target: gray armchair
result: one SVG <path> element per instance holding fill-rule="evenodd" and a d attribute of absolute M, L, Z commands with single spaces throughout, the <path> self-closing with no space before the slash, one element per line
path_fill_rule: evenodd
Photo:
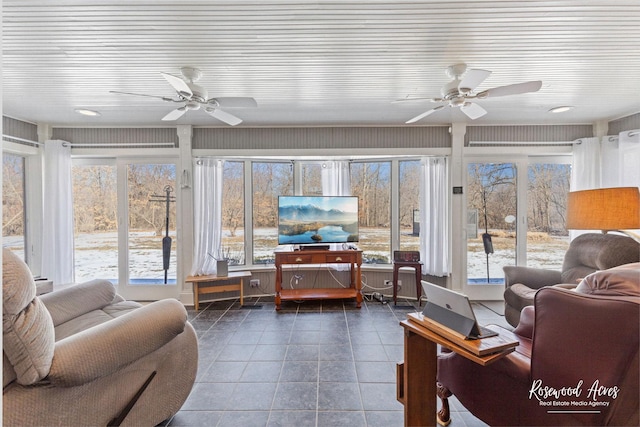
<path fill-rule="evenodd" d="M 640 261 L 640 244 L 629 237 L 615 234 L 588 233 L 579 236 L 572 241 L 564 259 L 562 271 L 515 266 L 507 266 L 503 268 L 505 275 L 505 289 L 504 293 L 505 307 L 505 318 L 514 327 L 518 325 L 522 309 L 526 306 L 533 305 L 534 296 L 538 289 L 547 286 L 561 286 L 569 288 L 577 286 L 579 280 L 598 270 L 604 270 L 621 265 Z"/>
<path fill-rule="evenodd" d="M 6 248 L 3 252 L 3 425 L 74 426 L 101 425 L 155 425 L 177 413 L 191 391 L 197 370 L 197 340 L 193 327 L 188 323 L 185 307 L 175 299 L 168 299 L 142 306 L 119 296 L 109 281 L 95 280 L 37 297 L 35 284 L 26 264 Z"/>

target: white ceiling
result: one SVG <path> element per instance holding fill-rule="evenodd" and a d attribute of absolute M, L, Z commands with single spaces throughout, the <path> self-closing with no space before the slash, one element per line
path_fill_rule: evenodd
<path fill-rule="evenodd" d="M 414 126 L 465 122 L 477 124 L 538 124 L 587 123 L 618 118 L 640 111 L 640 0 L 511 1 L 455 0 L 364 1 L 234 0 L 223 1 L 105 0 L 96 3 L 85 0 L 4 0 L 3 5 L 2 69 L 3 115 L 60 126 L 161 126 L 175 124 L 225 126 L 202 111 L 190 111 L 175 123 L 159 120 L 176 106 L 158 99 L 111 94 L 110 90 L 142 93 L 170 97 L 176 94 L 159 72 L 179 75 L 182 66 L 199 67 L 204 74 L 198 83 L 208 89 L 210 97 L 245 96 L 256 98 L 259 108 L 228 110 L 245 121 L 239 126 Z M 478 101 L 489 113 L 473 122 L 457 109 L 444 108 L 414 125 L 404 125 L 405 121 L 435 106 L 428 101 L 396 103 L 391 101 L 409 96 L 436 97 L 447 81 L 446 67 L 460 62 L 493 72 L 476 90 L 540 79 L 543 83 L 540 92 Z M 76 107 L 98 110 L 102 116 L 90 119 L 73 112 Z M 546 111 L 557 105 L 575 105 L 574 111 L 552 115 Z"/>

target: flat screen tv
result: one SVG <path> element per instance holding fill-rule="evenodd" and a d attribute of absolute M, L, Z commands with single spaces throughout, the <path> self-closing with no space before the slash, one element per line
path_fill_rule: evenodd
<path fill-rule="evenodd" d="M 358 214 L 358 197 L 354 196 L 279 196 L 278 211 L 278 245 L 290 244 L 297 245 L 339 243 L 355 242 L 359 241 Z"/>

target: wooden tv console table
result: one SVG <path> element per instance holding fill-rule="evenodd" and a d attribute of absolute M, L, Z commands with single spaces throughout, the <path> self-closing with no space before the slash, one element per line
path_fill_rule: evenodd
<path fill-rule="evenodd" d="M 275 299 L 276 310 L 280 310 L 281 301 L 286 300 L 338 299 L 349 298 L 355 298 L 357 308 L 361 307 L 362 298 L 361 287 L 361 276 L 362 250 L 344 250 L 340 251 L 322 250 L 301 250 L 290 252 L 275 252 L 275 261 L 276 273 L 275 288 L 276 292 Z M 300 289 L 282 289 L 282 265 L 342 264 L 350 264 L 350 286 L 346 288 L 322 288 Z"/>

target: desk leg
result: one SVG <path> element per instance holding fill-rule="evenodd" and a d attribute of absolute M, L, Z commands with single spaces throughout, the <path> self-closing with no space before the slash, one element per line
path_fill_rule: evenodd
<path fill-rule="evenodd" d="M 437 355 L 437 344 L 410 331 L 405 331 L 404 346 L 404 426 L 437 426 L 436 413 L 437 409 L 436 390 Z"/>
<path fill-rule="evenodd" d="M 395 265 L 394 264 L 393 271 L 393 284 L 392 282 L 393 288 L 393 300 L 395 306 L 397 303 L 398 276 L 399 269 L 400 268 Z"/>
<path fill-rule="evenodd" d="M 241 276 L 240 279 L 240 305 L 241 307 L 244 305 L 243 300 L 244 279 Z"/>
<path fill-rule="evenodd" d="M 419 306 L 421 306 L 421 293 L 422 289 L 421 284 L 422 276 L 421 265 L 417 265 L 415 268 L 416 280 L 416 293 Z"/>

